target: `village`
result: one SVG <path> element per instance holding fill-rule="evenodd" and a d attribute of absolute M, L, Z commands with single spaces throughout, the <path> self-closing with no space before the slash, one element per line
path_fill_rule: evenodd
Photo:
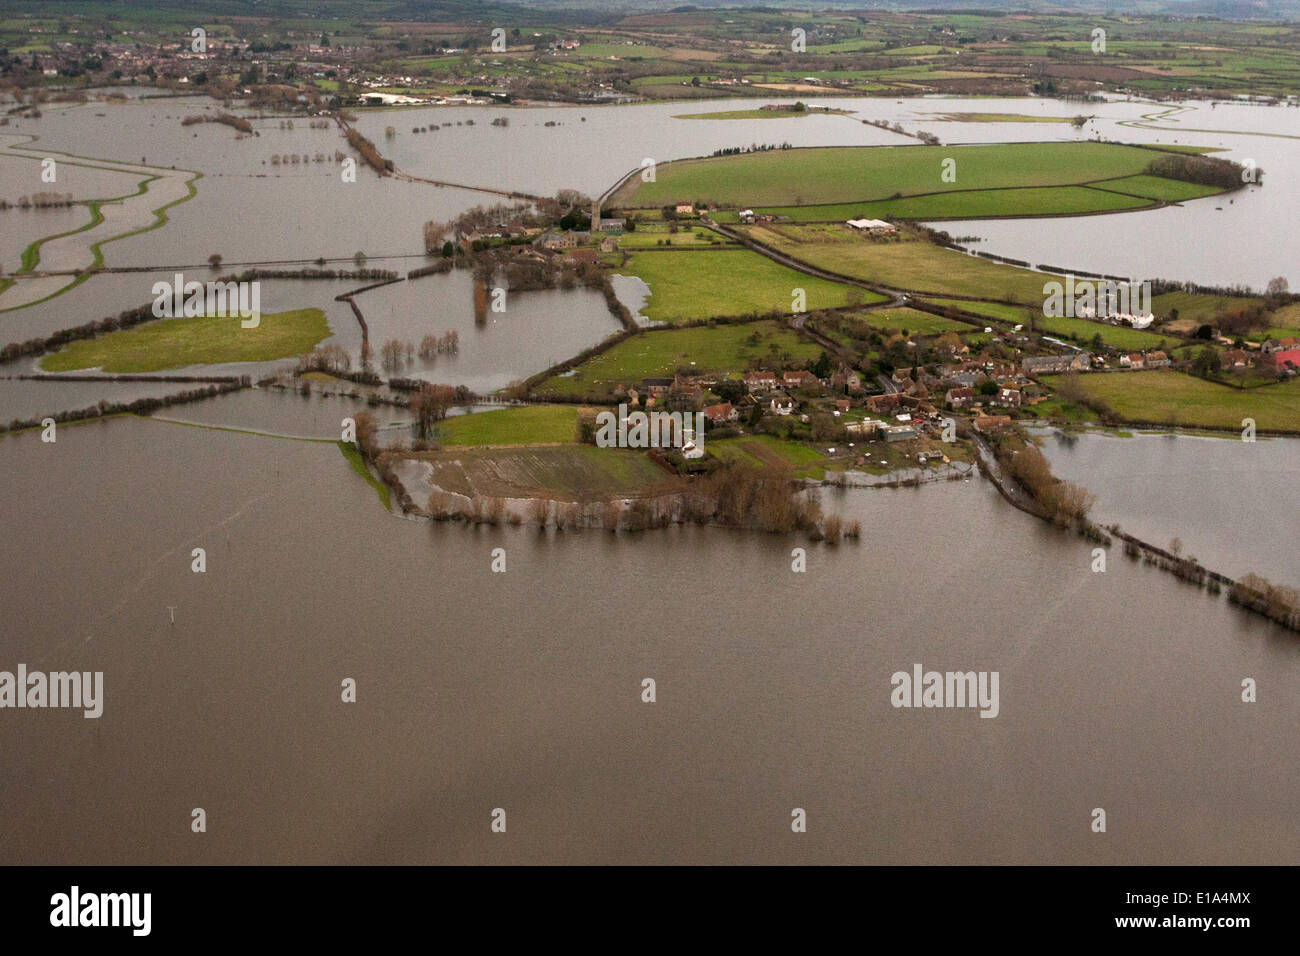
<path fill-rule="evenodd" d="M 566 401 L 582 401 L 592 408 L 614 404 L 636 411 L 701 414 L 711 439 L 764 435 L 813 447 L 831 467 L 888 471 L 949 463 L 957 454 L 956 437 L 1008 433 L 1018 421 L 1052 420 L 1077 376 L 1165 370 L 1232 376 L 1294 378 L 1300 365 L 1300 343 L 1293 337 L 1250 339 L 1208 327 L 1197 336 L 1163 331 L 1151 311 L 1080 310 L 1072 342 L 1039 329 L 1028 311 L 1024 322 L 990 321 L 975 302 L 931 302 L 920 296 L 895 292 L 895 302 L 780 313 L 774 310 L 725 320 L 730 324 L 773 323 L 823 351 L 818 358 L 773 363 L 751 355 L 742 365 L 700 368 L 689 350 L 655 374 L 586 377 L 581 361 L 536 376 L 512 397 L 535 403 L 557 400 L 553 386 L 568 377 Z M 570 268 L 603 275 L 628 271 L 637 258 L 671 250 L 684 264 L 695 261 L 687 251 L 730 238 L 707 203 L 678 200 L 655 210 L 613 210 L 603 215 L 601 201 L 572 196 L 562 216 L 515 215 L 487 225 L 481 216 L 451 225 L 442 254 L 490 263 L 509 272 L 512 263 L 537 263 L 563 276 Z M 709 442 L 687 440 L 667 460 L 683 473 L 698 471 L 710 462 Z M 887 241 L 898 235 L 900 223 L 863 218 L 843 221 L 843 227 L 867 241 Z M 652 321 L 635 328 L 638 338 L 674 337 L 681 321 Z M 1105 329 L 1128 329 L 1165 347 L 1126 348 Z M 741 224 L 769 219 L 746 207 L 735 213 Z M 944 323 L 945 332 L 924 331 L 927 318 Z M 896 330 L 875 316 L 898 315 Z"/>

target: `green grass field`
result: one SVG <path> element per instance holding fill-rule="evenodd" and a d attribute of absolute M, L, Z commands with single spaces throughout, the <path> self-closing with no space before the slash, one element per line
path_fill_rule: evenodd
<path fill-rule="evenodd" d="M 613 56 L 624 58 L 639 57 L 649 59 L 660 58 L 667 55 L 667 51 L 659 47 L 639 44 L 605 43 L 582 43 L 575 52 L 577 56 L 586 57 L 606 58 Z"/>
<path fill-rule="evenodd" d="M 199 317 L 157 320 L 135 328 L 113 332 L 98 338 L 73 342 L 59 352 L 44 357 L 39 364 L 43 370 L 54 372 L 98 368 L 108 373 L 142 373 L 199 365 L 269 361 L 304 354 L 332 333 L 321 309 L 311 308 L 262 315 L 257 328 L 242 328 L 238 316 L 223 318 Z"/>
<path fill-rule="evenodd" d="M 704 227 L 692 228 L 683 226 L 675 233 L 670 233 L 667 224 L 653 224 L 639 223 L 635 231 L 625 233 L 618 237 L 619 248 L 631 250 L 657 247 L 663 245 L 705 249 L 722 245 L 734 247 L 735 243 Z"/>
<path fill-rule="evenodd" d="M 1152 297 L 1151 308 L 1156 317 L 1164 318 L 1169 317 L 1176 308 L 1179 319 L 1193 319 L 1199 322 L 1205 322 L 1229 308 L 1258 305 L 1262 303 L 1262 299 L 1255 297 L 1238 297 L 1203 295 L 1185 292 L 1171 292 Z"/>
<path fill-rule="evenodd" d="M 1146 175 L 1136 175 L 1109 180 L 1094 184 L 1099 189 L 1109 189 L 1166 202 L 1179 202 L 1212 195 L 1222 191 L 1214 187 Z"/>
<path fill-rule="evenodd" d="M 771 151 L 668 163 L 658 166 L 656 181 L 647 183 L 634 178 L 613 196 L 610 205 L 651 207 L 686 199 L 732 206 L 758 207 L 879 201 L 926 193 L 1034 187 L 1060 187 L 1141 174 L 1158 154 L 1150 150 L 1124 145 L 1081 142 L 947 146 L 866 147 L 825 147 Z M 944 182 L 944 160 L 955 160 L 953 182 Z M 1060 201 L 1067 205 L 1083 202 L 1077 194 L 1065 192 Z M 1045 201 L 1039 200 L 1040 213 L 1052 211 Z"/>
<path fill-rule="evenodd" d="M 1175 346 L 1180 340 L 1173 337 L 1164 337 L 1154 333 L 1069 317 L 1046 317 L 1039 313 L 1034 317 L 1033 328 L 1037 332 L 1075 340 L 1081 344 L 1086 344 L 1099 334 L 1104 343 L 1119 349 L 1131 350 L 1154 349 Z"/>
<path fill-rule="evenodd" d="M 1041 318 L 1041 309 L 1033 309 L 1023 306 L 956 299 L 930 298 L 925 301 L 936 305 L 952 307 L 987 318 L 1012 324 L 1028 325 L 1031 313 Z"/>
<path fill-rule="evenodd" d="M 978 296 L 1041 304 L 1044 298 L 1043 285 L 1051 278 L 1043 274 L 943 248 L 924 240 L 907 238 L 894 242 L 876 242 L 852 234 L 847 227 L 831 227 L 821 232 L 797 233 L 798 228 L 782 227 L 781 232 L 760 227 L 751 227 L 745 230 L 752 237 L 800 260 L 831 271 L 895 288 L 919 292 Z M 796 235 L 794 240 L 781 233 Z"/>
<path fill-rule="evenodd" d="M 951 331 L 960 334 L 974 331 L 972 326 L 951 319 L 904 307 L 873 310 L 855 316 L 858 320 L 875 329 L 883 331 L 901 331 L 906 330 L 906 334 L 917 335 L 936 335 Z"/>
<path fill-rule="evenodd" d="M 882 299 L 869 292 L 799 273 L 750 250 L 729 250 L 637 252 L 617 271 L 639 277 L 650 287 L 651 294 L 641 311 L 652 321 L 668 321 L 769 312 L 773 310 L 787 314 L 791 313 L 794 289 L 803 288 L 808 311 L 852 304 L 855 298 L 865 304 Z"/>
<path fill-rule="evenodd" d="M 1272 323 L 1266 333 L 1268 337 L 1275 338 L 1300 337 L 1300 302 L 1282 307 L 1275 312 L 1272 318 Z"/>
<path fill-rule="evenodd" d="M 624 341 L 580 365 L 574 375 L 550 377 L 535 390 L 541 395 L 608 395 L 619 382 L 637 387 L 646 377 L 670 377 L 680 368 L 694 373 L 727 372 L 738 375 L 749 367 L 749 358 L 799 362 L 816 360 L 822 350 L 820 346 L 799 338 L 796 333 L 771 321 L 753 323 L 674 329 L 653 329 Z"/>
<path fill-rule="evenodd" d="M 1300 381 L 1242 390 L 1212 383 L 1173 371 L 1142 371 L 1135 372 L 1080 375 L 1077 382 L 1088 395 L 1105 400 L 1124 419 L 1139 423 L 1199 426 L 1241 431 L 1243 418 L 1253 418 L 1259 429 L 1300 432 Z M 1047 382 L 1054 385 L 1055 377 L 1047 377 Z"/>
<path fill-rule="evenodd" d="M 575 442 L 577 437 L 577 407 L 570 405 L 541 405 L 510 408 L 450 417 L 437 425 L 437 439 L 443 446 L 475 446 L 568 443 Z"/>

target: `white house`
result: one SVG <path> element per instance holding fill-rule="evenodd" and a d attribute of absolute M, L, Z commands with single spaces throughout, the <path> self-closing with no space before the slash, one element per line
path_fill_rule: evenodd
<path fill-rule="evenodd" d="M 896 227 L 884 220 L 872 219 L 851 219 L 846 221 L 847 225 L 856 230 L 874 233 L 892 233 L 897 231 Z"/>
<path fill-rule="evenodd" d="M 794 408 L 794 400 L 784 393 L 778 392 L 771 397 L 770 404 L 771 411 L 778 415 L 787 415 L 791 414 Z"/>

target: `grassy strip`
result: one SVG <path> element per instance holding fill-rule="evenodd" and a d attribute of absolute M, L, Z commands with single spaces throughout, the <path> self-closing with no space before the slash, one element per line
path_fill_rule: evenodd
<path fill-rule="evenodd" d="M 1156 176 L 1144 175 L 1137 175 L 1102 181 L 1091 184 L 1095 189 L 1112 190 L 1117 192 L 1164 202 L 1180 202 L 1217 194 L 1224 191 L 1216 187 L 1179 181 Z"/>
<path fill-rule="evenodd" d="M 852 218 L 925 219 L 981 218 L 1051 216 L 1131 210 L 1152 205 L 1156 200 L 1136 195 L 1127 195 L 1117 191 L 1070 185 L 1066 186 L 963 190 L 865 202 L 759 208 L 756 213 L 782 216 L 795 222 L 842 221 Z"/>
<path fill-rule="evenodd" d="M 376 492 L 385 509 L 391 511 L 391 496 L 390 489 L 371 474 L 355 444 L 350 442 L 336 441 L 335 443 L 353 470 L 365 479 Z"/>
<path fill-rule="evenodd" d="M 190 199 L 197 195 L 196 181 L 204 174 L 194 171 L 192 176 L 187 182 L 187 195 L 153 210 L 155 221 L 149 225 L 115 236 L 110 236 L 91 244 L 92 262 L 89 268 L 67 285 L 48 295 L 23 305 L 0 309 L 1 313 L 40 304 L 66 292 L 84 282 L 104 263 L 101 247 L 107 243 L 143 233 L 166 224 L 168 220 L 166 210 Z M 39 261 L 39 248 L 46 242 L 93 228 L 105 220 L 99 207 L 105 202 L 119 202 L 144 194 L 149 183 L 162 178 L 158 176 L 150 176 L 140 181 L 135 193 L 103 199 L 92 200 L 85 202 L 92 214 L 91 222 L 77 229 L 39 239 L 23 250 L 21 273 L 32 273 Z M 0 283 L 0 295 L 12 286 L 15 280 L 7 278 Z M 123 172 L 112 167 L 91 167 L 114 172 Z"/>

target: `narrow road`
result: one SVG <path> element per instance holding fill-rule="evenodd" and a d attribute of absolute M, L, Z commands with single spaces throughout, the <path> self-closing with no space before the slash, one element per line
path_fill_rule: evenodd
<path fill-rule="evenodd" d="M 512 199 L 524 200 L 534 202 L 542 198 L 531 194 L 488 187 L 477 186 L 418 177 L 394 167 L 392 174 L 393 178 L 404 181 L 492 194 Z"/>
<path fill-rule="evenodd" d="M 485 193 L 512 199 L 519 199 L 529 201 L 536 201 L 542 198 L 531 194 L 494 188 L 463 184 L 415 176 L 405 172 L 394 166 L 390 174 L 396 179 L 448 188 L 454 188 Z M 338 126 L 345 131 L 352 128 L 349 123 L 336 113 L 334 117 Z"/>

